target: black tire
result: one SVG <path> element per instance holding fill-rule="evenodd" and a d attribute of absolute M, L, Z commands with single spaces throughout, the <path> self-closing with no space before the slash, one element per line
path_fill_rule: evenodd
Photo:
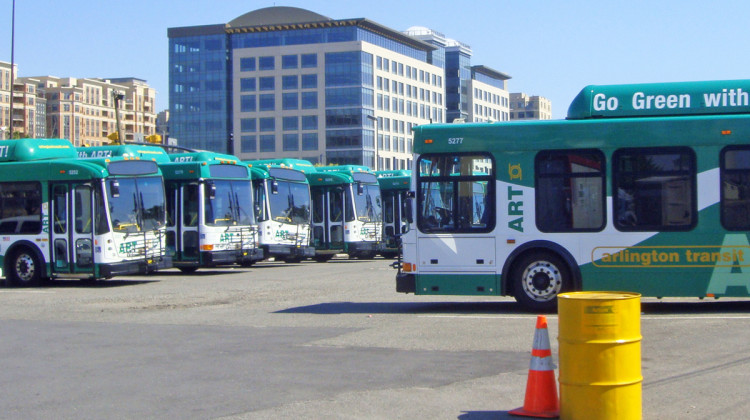
<path fill-rule="evenodd" d="M 9 259 L 7 270 L 7 280 L 11 286 L 20 287 L 38 287 L 41 283 L 42 266 L 40 261 L 36 254 L 30 249 L 26 247 L 21 247 L 13 252 Z"/>
<path fill-rule="evenodd" d="M 178 268 L 182 273 L 189 274 L 195 273 L 198 269 L 198 267 L 196 266 L 187 266 L 185 267 L 178 267 Z"/>
<path fill-rule="evenodd" d="M 319 255 L 316 255 L 313 259 L 314 261 L 324 263 L 329 261 L 334 258 L 335 254 L 323 254 Z"/>
<path fill-rule="evenodd" d="M 569 268 L 559 256 L 553 253 L 544 251 L 536 251 L 524 255 L 514 264 L 514 268 L 511 274 L 514 296 L 518 303 L 528 310 L 536 312 L 552 312 L 556 310 L 558 294 L 572 289 L 572 281 Z"/>

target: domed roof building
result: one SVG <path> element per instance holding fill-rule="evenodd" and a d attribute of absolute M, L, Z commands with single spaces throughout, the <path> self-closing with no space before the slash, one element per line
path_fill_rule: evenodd
<path fill-rule="evenodd" d="M 465 93 L 469 87 L 472 72 L 461 71 L 471 54 L 470 48 L 425 27 L 415 25 L 402 33 L 365 18 L 335 19 L 302 8 L 274 6 L 251 11 L 223 24 L 169 28 L 170 132 L 182 146 L 233 154 L 245 160 L 287 157 L 308 160 L 314 163 L 365 165 L 377 170 L 411 169 L 412 126 L 433 122 L 446 122 L 447 109 L 473 109 Z M 503 113 L 496 95 L 508 94 L 496 89 L 482 109 L 485 113 L 493 105 L 495 117 Z M 455 45 L 461 46 L 462 62 L 451 59 Z M 482 74 L 495 77 L 499 74 L 484 70 Z M 454 80 L 459 72 L 464 81 Z M 479 90 L 487 98 L 487 88 Z"/>

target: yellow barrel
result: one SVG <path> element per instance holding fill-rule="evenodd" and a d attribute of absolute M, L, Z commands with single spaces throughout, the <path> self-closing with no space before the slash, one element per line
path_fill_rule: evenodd
<path fill-rule="evenodd" d="M 640 294 L 624 292 L 572 292 L 560 294 L 558 298 L 559 330 L 559 353 L 560 419 L 642 419 L 640 304 Z"/>

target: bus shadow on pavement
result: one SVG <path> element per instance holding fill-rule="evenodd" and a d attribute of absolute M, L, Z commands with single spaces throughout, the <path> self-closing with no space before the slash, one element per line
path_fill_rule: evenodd
<path fill-rule="evenodd" d="M 337 314 L 462 314 L 468 314 L 472 315 L 483 314 L 527 314 L 517 303 L 510 302 L 334 302 L 295 307 L 274 312 L 277 313 Z"/>
<path fill-rule="evenodd" d="M 677 302 L 669 301 L 641 302 L 641 308 L 642 313 L 652 315 L 662 314 L 666 315 L 675 314 L 696 314 L 719 313 L 750 313 L 750 300 L 716 300 L 706 301 L 697 300 L 688 302 L 684 301 Z"/>
<path fill-rule="evenodd" d="M 56 288 L 114 288 L 119 287 L 134 286 L 157 282 L 160 280 L 123 279 L 111 280 L 96 280 L 60 279 L 55 280 L 49 280 L 43 281 L 41 288 L 53 289 Z M 11 289 L 6 286 L 3 288 Z"/>

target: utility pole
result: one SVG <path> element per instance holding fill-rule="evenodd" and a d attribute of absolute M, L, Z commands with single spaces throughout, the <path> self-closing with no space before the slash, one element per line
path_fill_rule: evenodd
<path fill-rule="evenodd" d="M 13 135 L 14 126 L 13 122 L 14 118 L 14 77 L 15 79 L 14 70 L 14 43 L 15 21 L 15 0 L 12 0 L 12 20 L 11 43 L 11 53 L 10 86 L 10 119 L 9 140 Z"/>
<path fill-rule="evenodd" d="M 121 123 L 120 121 L 119 106 L 120 101 L 124 99 L 124 95 L 122 92 L 113 90 L 112 93 L 114 103 L 115 111 L 117 135 L 117 144 L 124 144 L 124 140 L 122 136 Z"/>
<path fill-rule="evenodd" d="M 375 171 L 379 170 L 378 154 L 379 142 L 378 136 L 379 132 L 379 126 L 378 119 L 375 117 L 371 115 L 367 115 L 368 119 L 372 120 L 375 126 L 375 137 L 374 141 L 375 157 L 374 166 L 373 170 Z"/>

